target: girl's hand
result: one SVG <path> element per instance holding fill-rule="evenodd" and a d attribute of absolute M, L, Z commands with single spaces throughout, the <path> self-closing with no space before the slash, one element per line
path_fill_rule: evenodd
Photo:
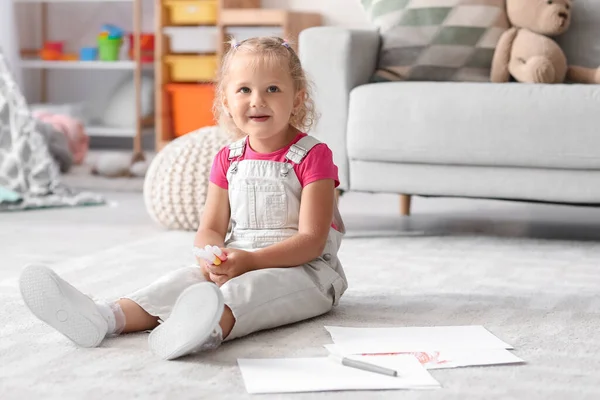
<path fill-rule="evenodd" d="M 207 281 L 212 282 L 213 282 L 211 279 L 209 270 L 208 269 L 208 265 L 206 261 L 202 261 L 200 265 L 199 266 L 204 277 Z"/>
<path fill-rule="evenodd" d="M 212 282 L 211 278 L 210 277 L 210 273 L 208 269 L 209 264 L 206 260 L 196 257 L 197 263 L 204 277 L 207 281 Z"/>
<path fill-rule="evenodd" d="M 227 260 L 223 262 L 218 266 L 214 265 L 208 265 L 207 267 L 209 274 L 209 279 L 220 287 L 229 280 L 252 270 L 254 264 L 253 253 L 243 250 L 227 248 L 229 249 L 222 248 L 223 253 L 227 256 Z"/>

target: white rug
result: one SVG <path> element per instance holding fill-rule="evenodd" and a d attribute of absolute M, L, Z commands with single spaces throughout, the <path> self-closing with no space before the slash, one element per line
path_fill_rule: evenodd
<path fill-rule="evenodd" d="M 599 399 L 600 392 L 600 242 L 543 241 L 486 237 L 445 237 L 349 238 L 343 243 L 341 255 L 351 285 L 338 308 L 328 315 L 294 325 L 260 333 L 226 344 L 216 351 L 173 362 L 164 362 L 153 357 L 147 349 L 145 333 L 128 335 L 106 341 L 98 349 L 77 349 L 69 341 L 36 320 L 27 312 L 19 297 L 16 281 L 21 266 L 4 266 L 0 286 L 1 311 L 0 340 L 0 399 L 115 399 L 120 398 L 185 399 L 242 399 L 257 398 L 246 393 L 236 361 L 238 357 L 293 357 L 326 355 L 323 345 L 332 342 L 323 325 L 377 326 L 484 325 L 499 337 L 515 346 L 515 354 L 528 361 L 525 365 L 432 371 L 444 388 L 434 391 L 333 392 L 296 395 L 292 398 L 376 399 L 386 398 L 421 399 Z M 99 297 L 113 298 L 147 283 L 167 271 L 191 261 L 189 249 L 193 234 L 170 231 L 149 239 L 127 244 L 53 266 L 59 274 L 84 291 Z M 271 395 L 271 399 L 292 397 Z"/>

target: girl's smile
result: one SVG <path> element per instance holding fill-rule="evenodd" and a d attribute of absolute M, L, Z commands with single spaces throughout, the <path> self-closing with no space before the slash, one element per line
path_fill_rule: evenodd
<path fill-rule="evenodd" d="M 250 116 L 249 119 L 255 122 L 263 122 L 267 121 L 270 117 L 271 116 Z"/>

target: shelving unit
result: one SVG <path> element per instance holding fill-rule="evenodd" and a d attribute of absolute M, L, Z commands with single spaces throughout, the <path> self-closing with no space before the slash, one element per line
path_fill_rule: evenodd
<path fill-rule="evenodd" d="M 20 67 L 27 69 L 39 69 L 41 73 L 41 102 L 47 102 L 47 71 L 53 69 L 78 70 L 131 70 L 134 76 L 135 96 L 135 127 L 129 128 L 118 128 L 92 124 L 86 127 L 87 134 L 91 136 L 133 137 L 133 148 L 132 161 L 143 160 L 144 156 L 142 148 L 142 137 L 144 130 L 152 125 L 153 118 L 143 119 L 141 115 L 141 85 L 142 69 L 154 68 L 152 63 L 141 63 L 141 45 L 140 41 L 142 18 L 142 0 L 7 0 L 19 4 L 27 4 L 38 3 L 41 8 L 41 43 L 45 42 L 48 38 L 48 8 L 50 4 L 61 3 L 77 3 L 82 4 L 105 3 L 131 3 L 132 7 L 134 44 L 133 49 L 133 60 L 107 61 L 47 61 L 31 57 L 37 54 L 36 50 L 21 49 L 22 57 Z"/>
<path fill-rule="evenodd" d="M 109 3 L 125 3 L 133 1 L 131 0 L 12 0 L 16 3 L 96 3 L 100 2 Z"/>
<path fill-rule="evenodd" d="M 183 132 L 179 128 L 177 133 L 174 127 L 174 113 L 182 111 L 172 106 L 183 102 L 172 102 L 173 96 L 169 88 L 173 88 L 173 84 L 191 89 L 198 85 L 196 90 L 208 99 L 207 91 L 213 84 L 216 70 L 225 51 L 228 32 L 231 28 L 258 27 L 276 27 L 281 29 L 283 36 L 290 41 L 297 51 L 298 34 L 309 27 L 321 25 L 321 16 L 317 14 L 274 9 L 260 9 L 260 0 L 155 0 L 155 74 L 155 93 L 156 149 L 159 150 Z M 214 38 L 209 40 L 210 50 L 185 50 L 180 53 L 174 53 L 171 40 L 165 32 L 179 28 L 191 28 L 193 27 L 211 27 Z M 205 6 L 210 2 L 217 5 L 216 15 L 212 23 L 172 22 L 170 13 L 174 4 L 184 4 L 188 7 Z M 213 79 L 206 79 L 203 73 L 203 79 L 195 80 L 191 78 L 179 79 L 177 72 L 173 70 L 173 59 L 179 57 L 181 62 L 191 62 L 195 60 L 205 60 L 216 55 L 216 62 L 212 64 L 210 75 Z M 212 99 L 197 105 L 199 115 L 210 115 L 212 108 Z M 205 37 L 194 36 L 195 43 L 206 42 Z M 195 71 L 205 71 L 206 66 L 199 64 Z M 202 128 L 195 125 L 193 129 Z"/>
<path fill-rule="evenodd" d="M 109 61 L 111 62 L 103 61 L 48 61 L 36 59 L 31 59 L 23 58 L 20 63 L 21 68 L 30 69 L 77 69 L 92 70 L 96 69 L 103 70 L 134 70 L 137 64 L 133 61 Z M 153 65 L 145 63 L 142 65 L 142 69 L 151 69 Z"/>

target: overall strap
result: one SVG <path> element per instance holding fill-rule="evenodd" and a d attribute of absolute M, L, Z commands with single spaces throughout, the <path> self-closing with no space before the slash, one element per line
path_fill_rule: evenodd
<path fill-rule="evenodd" d="M 300 164 L 305 157 L 312 148 L 321 142 L 312 136 L 308 135 L 299 140 L 298 142 L 292 145 L 286 154 L 285 158 L 295 164 Z"/>
<path fill-rule="evenodd" d="M 244 153 L 246 146 L 246 140 L 247 136 L 244 138 L 234 142 L 229 145 L 229 154 L 228 159 L 231 161 L 230 168 L 231 173 L 236 173 L 238 169 L 238 164 Z"/>
<path fill-rule="evenodd" d="M 230 160 L 241 157 L 244 153 L 246 145 L 246 138 L 248 137 L 245 137 L 241 139 L 232 143 L 228 146 L 229 148 L 229 154 L 228 159 Z"/>

